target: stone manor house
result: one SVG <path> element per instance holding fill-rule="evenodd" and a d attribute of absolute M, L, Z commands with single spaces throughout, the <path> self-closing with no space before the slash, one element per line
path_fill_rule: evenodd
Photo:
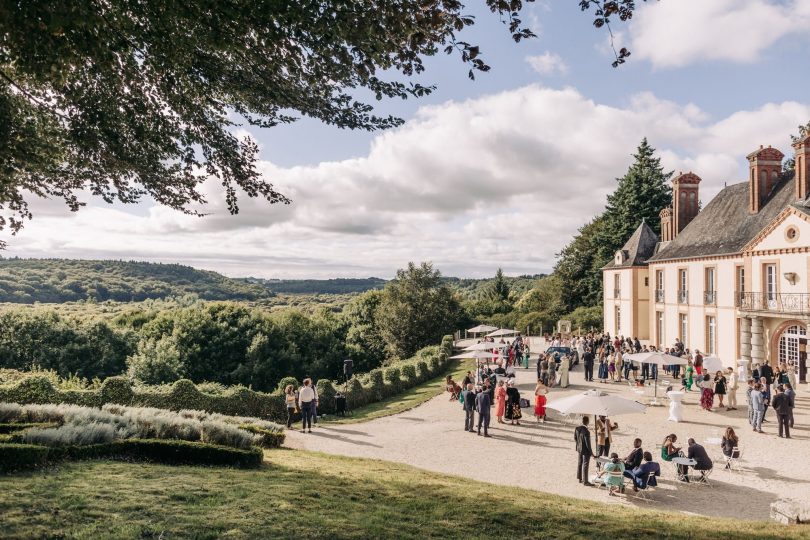
<path fill-rule="evenodd" d="M 699 211 L 699 177 L 691 172 L 673 178 L 673 207 L 660 210 L 661 238 L 644 222 L 603 270 L 605 330 L 616 335 L 636 338 L 658 346 L 671 346 L 678 337 L 689 347 L 720 358 L 726 366 L 734 366 L 739 358 L 755 363 L 786 361 L 799 372 L 799 379 L 805 381 L 806 368 L 807 327 L 810 322 L 810 135 L 795 143 L 795 172 L 782 172 L 783 153 L 774 147 L 761 147 L 748 155 L 749 181 L 727 186 Z"/>

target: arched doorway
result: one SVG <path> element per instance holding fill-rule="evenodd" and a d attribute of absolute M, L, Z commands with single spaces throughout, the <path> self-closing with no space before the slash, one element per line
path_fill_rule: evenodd
<path fill-rule="evenodd" d="M 806 323 L 799 321 L 787 321 L 778 327 L 774 334 L 774 338 L 772 350 L 771 361 L 775 367 L 783 362 L 787 365 L 789 370 L 793 370 L 796 374 L 799 380 L 804 380 L 804 372 L 806 369 L 808 334 Z"/>

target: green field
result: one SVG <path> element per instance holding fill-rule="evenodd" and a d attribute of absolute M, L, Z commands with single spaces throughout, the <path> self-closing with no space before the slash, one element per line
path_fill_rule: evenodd
<path fill-rule="evenodd" d="M 405 465 L 288 450 L 267 451 L 267 463 L 260 470 L 249 470 L 137 464 L 105 461 L 70 463 L 53 470 L 0 476 L 0 512 L 3 538 L 57 537 L 80 538 L 465 538 L 590 538 L 777 539 L 810 538 L 807 528 L 779 526 L 771 523 L 696 517 L 593 503 L 422 471 Z"/>

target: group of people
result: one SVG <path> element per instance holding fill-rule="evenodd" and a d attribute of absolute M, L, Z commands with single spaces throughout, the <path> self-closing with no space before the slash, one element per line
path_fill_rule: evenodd
<path fill-rule="evenodd" d="M 779 437 L 791 438 L 790 430 L 794 425 L 795 391 L 792 384 L 788 382 L 775 385 L 776 392 L 772 397 L 771 392 L 771 384 L 767 375 L 762 377 L 749 379 L 747 393 L 749 416 L 749 422 L 754 432 L 763 433 L 762 424 L 765 420 L 766 413 L 769 407 L 773 408 L 777 417 Z"/>
<path fill-rule="evenodd" d="M 310 378 L 305 378 L 300 388 L 296 389 L 294 385 L 290 384 L 285 387 L 284 395 L 287 413 L 287 429 L 291 428 L 294 415 L 300 412 L 301 416 L 302 426 L 301 432 L 311 433 L 313 421 L 317 426 L 317 416 L 318 396 L 317 389 Z"/>

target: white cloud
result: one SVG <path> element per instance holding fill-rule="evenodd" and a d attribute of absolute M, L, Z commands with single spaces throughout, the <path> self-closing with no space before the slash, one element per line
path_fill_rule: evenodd
<path fill-rule="evenodd" d="M 527 56 L 526 60 L 532 68 L 533 70 L 542 75 L 565 74 L 567 73 L 569 68 L 562 58 L 558 54 L 548 51 L 547 51 L 541 55 Z"/>
<path fill-rule="evenodd" d="M 677 104 L 644 92 L 633 97 L 625 107 L 607 106 L 588 99 L 572 88 L 556 90 L 534 85 L 470 100 L 424 107 L 404 126 L 377 136 L 365 157 L 285 169 L 263 161 L 260 166 L 267 179 L 295 202 L 287 207 L 242 198 L 238 216 L 228 215 L 217 182 L 206 183 L 209 217 L 193 218 L 158 206 L 141 207 L 138 213 L 125 212 L 119 207 L 94 204 L 69 218 L 50 207 L 45 215 L 38 214 L 11 243 L 8 255 L 51 257 L 100 257 L 182 262 L 235 275 L 286 276 L 388 276 L 409 261 L 432 260 L 447 275 L 490 275 L 501 265 L 509 273 L 535 273 L 550 270 L 556 254 L 583 223 L 604 208 L 605 197 L 628 167 L 639 141 L 646 136 L 670 170 L 692 170 L 703 178 L 701 194 L 704 204 L 726 183 L 745 180 L 745 154 L 762 144 L 772 144 L 789 153 L 789 134 L 810 116 L 809 105 L 791 102 L 769 104 L 714 120 L 693 104 Z"/>
<path fill-rule="evenodd" d="M 759 60 L 763 52 L 781 39 L 793 35 L 807 36 L 810 31 L 810 3 L 806 0 L 678 0 L 663 2 L 648 2 L 640 5 L 630 27 L 632 45 L 631 50 L 634 57 L 649 60 L 655 67 L 664 68 L 682 67 L 696 62 L 718 60 L 740 63 L 752 63 Z"/>

